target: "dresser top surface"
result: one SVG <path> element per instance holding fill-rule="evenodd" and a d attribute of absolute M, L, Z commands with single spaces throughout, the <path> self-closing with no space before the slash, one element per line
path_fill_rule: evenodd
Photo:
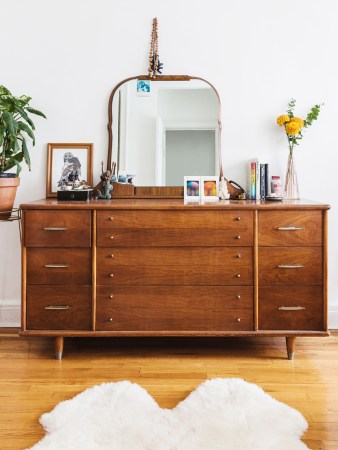
<path fill-rule="evenodd" d="M 330 205 L 303 199 L 297 200 L 270 201 L 260 200 L 222 200 L 214 202 L 186 202 L 182 199 L 159 198 L 133 199 L 90 200 L 86 201 L 60 201 L 54 198 L 47 198 L 19 205 L 23 209 L 38 209 L 95 210 L 127 209 L 172 210 L 233 210 L 235 209 L 254 210 L 325 210 L 330 209 Z"/>

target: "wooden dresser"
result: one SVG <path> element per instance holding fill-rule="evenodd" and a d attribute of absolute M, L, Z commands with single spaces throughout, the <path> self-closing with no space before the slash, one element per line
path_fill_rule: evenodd
<path fill-rule="evenodd" d="M 23 216 L 22 278 L 22 329 L 20 334 L 26 336 L 55 336 L 56 358 L 62 358 L 63 338 L 69 336 L 280 336 L 286 337 L 288 357 L 293 359 L 296 336 L 327 336 L 327 212 L 330 206 L 307 201 L 262 202 L 258 201 L 225 201 L 202 204 L 186 204 L 180 199 L 122 199 L 81 202 L 64 202 L 48 199 L 21 205 Z"/>

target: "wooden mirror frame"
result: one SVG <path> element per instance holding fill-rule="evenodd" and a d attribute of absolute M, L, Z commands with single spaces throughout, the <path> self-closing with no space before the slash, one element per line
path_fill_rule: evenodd
<path fill-rule="evenodd" d="M 112 127 L 113 123 L 113 110 L 112 108 L 114 96 L 117 90 L 125 83 L 132 80 L 167 81 L 182 81 L 199 80 L 208 84 L 213 90 L 216 95 L 218 103 L 218 126 L 217 130 L 218 136 L 218 150 L 219 166 L 220 170 L 219 177 L 223 176 L 222 162 L 221 139 L 222 124 L 221 121 L 221 105 L 219 93 L 213 85 L 208 81 L 200 77 L 184 75 L 158 75 L 155 77 L 151 77 L 147 75 L 139 75 L 124 79 L 115 86 L 110 95 L 108 105 L 108 122 L 107 126 L 108 132 L 108 146 L 107 169 L 108 171 L 112 166 L 112 157 L 113 135 L 113 131 Z M 131 198 L 150 198 L 155 197 L 178 198 L 182 198 L 184 194 L 183 186 L 137 186 L 113 182 L 113 189 L 111 192 L 112 198 Z"/>

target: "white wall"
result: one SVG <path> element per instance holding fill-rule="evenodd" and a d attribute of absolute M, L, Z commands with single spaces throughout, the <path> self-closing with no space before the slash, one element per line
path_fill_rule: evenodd
<path fill-rule="evenodd" d="M 338 38 L 338 2 L 334 0 L 285 0 L 281 2 L 266 0 L 202 0 L 145 0 L 141 1 L 125 0 L 49 0 L 0 0 L 1 22 L 0 32 L 1 52 L 0 82 L 17 94 L 28 94 L 34 98 L 32 104 L 46 113 L 49 120 L 37 119 L 37 144 L 32 153 L 32 172 L 23 171 L 21 187 L 17 197 L 17 204 L 41 198 L 45 195 L 46 147 L 47 142 L 91 142 L 95 143 L 94 174 L 98 180 L 101 160 L 106 158 L 107 136 L 107 102 L 112 87 L 123 78 L 141 73 L 146 73 L 152 18 L 157 16 L 159 21 L 159 51 L 165 74 L 189 74 L 206 78 L 218 88 L 222 102 L 224 167 L 226 176 L 243 184 L 245 180 L 244 162 L 255 156 L 269 162 L 273 173 L 284 175 L 287 157 L 286 137 L 275 123 L 276 116 L 285 111 L 288 100 L 293 96 L 298 101 L 297 114 L 303 116 L 314 103 L 325 102 L 319 121 L 307 132 L 296 155 L 302 197 L 331 203 L 333 209 L 330 214 L 329 291 L 330 320 L 338 322 L 338 237 L 335 232 L 338 226 L 337 173 L 338 159 L 336 125 L 338 114 L 338 53 L 336 49 Z M 15 323 L 20 294 L 19 242 L 16 224 L 0 223 L 0 324 L 6 325 Z"/>

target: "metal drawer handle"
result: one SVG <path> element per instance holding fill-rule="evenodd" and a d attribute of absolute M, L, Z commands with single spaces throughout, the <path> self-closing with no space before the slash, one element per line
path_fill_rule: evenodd
<path fill-rule="evenodd" d="M 107 321 L 112 322 L 113 320 L 113 318 L 111 317 L 107 319 L 109 320 Z"/>
<path fill-rule="evenodd" d="M 241 320 L 239 317 L 235 320 L 238 322 L 242 321 Z"/>
<path fill-rule="evenodd" d="M 307 309 L 305 307 L 297 306 L 291 306 L 287 307 L 281 306 L 283 307 L 279 307 L 278 310 L 287 311 L 294 311 L 303 310 Z"/>
<path fill-rule="evenodd" d="M 46 268 L 69 268 L 70 266 L 71 265 L 61 264 L 47 264 L 43 266 Z"/>
<path fill-rule="evenodd" d="M 239 221 L 242 219 L 240 217 L 236 217 L 235 216 L 234 221 Z"/>
<path fill-rule="evenodd" d="M 236 295 L 236 299 L 241 299 L 241 295 Z"/>
<path fill-rule="evenodd" d="M 236 277 L 239 278 L 242 276 L 240 274 L 236 274 Z"/>
<path fill-rule="evenodd" d="M 238 239 L 241 239 L 241 237 L 242 236 L 238 235 L 237 234 L 236 239 L 240 240 Z"/>
<path fill-rule="evenodd" d="M 114 276 L 113 272 L 112 274 L 111 272 L 110 277 L 113 278 Z"/>
<path fill-rule="evenodd" d="M 111 237 L 110 235 L 110 239 L 113 240 L 114 238 L 113 234 Z"/>
<path fill-rule="evenodd" d="M 66 231 L 69 229 L 66 227 L 44 227 L 43 229 L 47 231 Z"/>
<path fill-rule="evenodd" d="M 288 227 L 278 227 L 277 229 L 281 231 L 292 231 L 301 230 L 305 229 L 302 227 L 298 227 L 290 226 Z"/>
<path fill-rule="evenodd" d="M 295 269 L 304 268 L 304 265 L 279 265 L 276 267 L 283 269 Z"/>
<path fill-rule="evenodd" d="M 108 219 L 109 221 L 113 221 L 114 219 L 111 215 Z"/>
<path fill-rule="evenodd" d="M 58 306 L 54 306 L 53 305 L 45 307 L 45 310 L 66 310 L 70 309 L 70 306 L 66 305 L 62 306 L 63 305 Z"/>

